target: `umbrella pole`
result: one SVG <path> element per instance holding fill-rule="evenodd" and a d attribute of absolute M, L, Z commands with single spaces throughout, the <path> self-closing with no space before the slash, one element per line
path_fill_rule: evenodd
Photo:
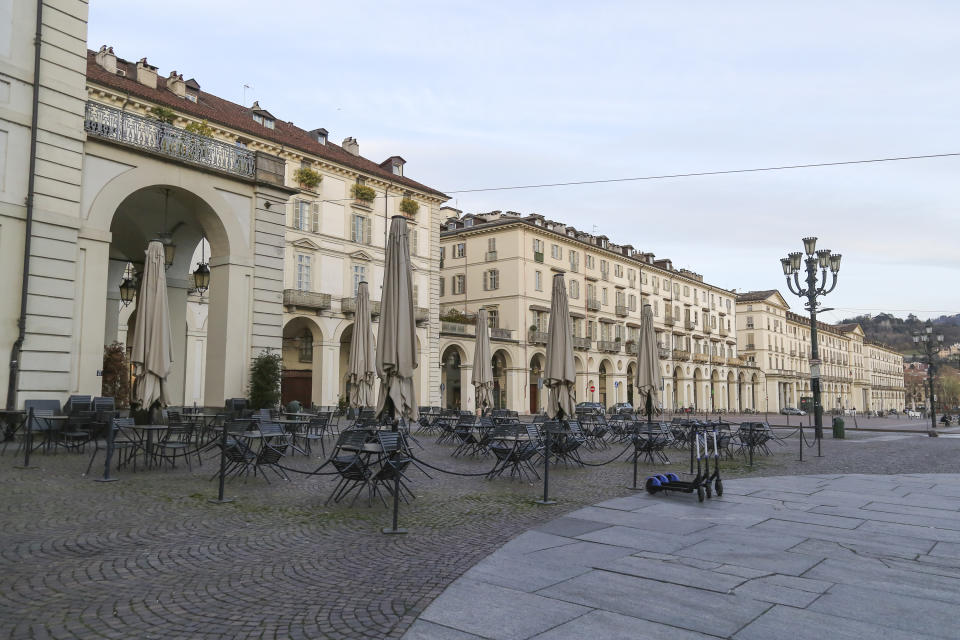
<path fill-rule="evenodd" d="M 107 423 L 108 430 L 105 454 L 104 472 L 103 477 L 95 480 L 97 482 L 113 482 L 119 479 L 110 476 L 110 469 L 114 452 L 114 426 L 112 420 Z"/>
<path fill-rule="evenodd" d="M 32 407 L 28 409 L 26 416 L 26 425 L 25 423 L 26 432 L 24 438 L 24 446 L 25 448 L 23 465 L 18 465 L 14 468 L 23 469 L 37 469 L 38 467 L 32 467 L 30 464 L 30 458 L 33 447 L 33 432 L 32 427 L 34 419 L 34 409 Z"/>
<path fill-rule="evenodd" d="M 401 534 L 406 534 L 407 530 L 398 527 L 399 511 L 400 485 L 400 473 L 395 469 L 395 473 L 393 499 L 392 528 L 383 528 L 381 532 L 388 535 Z M 391 428 L 392 432 L 398 432 L 398 419 L 394 418 Z M 390 455 L 395 456 L 396 452 Z"/>
<path fill-rule="evenodd" d="M 220 462 L 220 467 L 218 475 L 218 498 L 208 500 L 209 503 L 220 504 L 230 503 L 234 501 L 233 499 L 226 499 L 224 496 L 224 491 L 226 460 L 227 438 L 228 431 L 226 421 L 222 426 Z"/>
<path fill-rule="evenodd" d="M 535 501 L 536 504 L 545 505 L 551 505 L 556 504 L 556 501 L 550 500 L 549 497 L 549 461 L 551 441 L 550 440 L 550 430 L 545 424 L 544 453 L 544 487 L 542 500 Z"/>

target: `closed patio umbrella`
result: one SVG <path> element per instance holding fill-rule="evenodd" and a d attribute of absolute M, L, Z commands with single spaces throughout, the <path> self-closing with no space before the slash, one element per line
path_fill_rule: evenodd
<path fill-rule="evenodd" d="M 377 406 L 377 417 L 405 418 L 410 423 L 419 419 L 418 406 L 413 383 L 414 370 L 418 367 L 416 344 L 414 306 L 407 223 L 406 216 L 393 216 L 387 241 L 380 320 L 376 353 L 376 370 L 381 382 Z"/>
<path fill-rule="evenodd" d="M 368 284 L 365 280 L 359 283 L 356 299 L 355 321 L 350 345 L 347 380 L 350 384 L 349 402 L 350 406 L 358 409 L 372 405 L 374 393 L 374 377 L 375 355 L 370 310 Z"/>
<path fill-rule="evenodd" d="M 482 307 L 478 313 L 476 324 L 476 335 L 472 377 L 472 383 L 475 387 L 476 407 L 481 413 L 486 409 L 493 406 L 493 389 L 494 383 L 493 376 L 487 310 Z"/>
<path fill-rule="evenodd" d="M 638 392 L 639 407 L 646 412 L 648 421 L 652 420 L 652 415 L 657 405 L 657 396 L 662 384 L 662 378 L 657 350 L 657 343 L 653 325 L 652 307 L 648 304 L 644 304 L 642 309 L 637 361 L 636 387 Z"/>
<path fill-rule="evenodd" d="M 149 409 L 158 401 L 161 407 L 168 405 L 166 382 L 172 366 L 172 347 L 163 244 L 155 240 L 148 244 L 137 305 L 131 361 L 134 365 L 136 380 L 133 396 L 143 410 Z"/>
<path fill-rule="evenodd" d="M 572 418 L 575 414 L 575 390 L 576 374 L 573 355 L 573 331 L 565 283 L 563 274 L 557 273 L 553 277 L 552 293 L 544 375 L 544 384 L 548 389 L 546 412 L 551 419 Z"/>

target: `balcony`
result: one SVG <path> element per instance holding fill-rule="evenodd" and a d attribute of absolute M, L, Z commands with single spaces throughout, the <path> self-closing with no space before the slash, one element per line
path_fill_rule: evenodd
<path fill-rule="evenodd" d="M 588 311 L 593 311 L 595 312 L 600 311 L 601 307 L 600 301 L 595 298 L 587 298 L 586 304 Z"/>
<path fill-rule="evenodd" d="M 603 272 L 601 272 L 601 279 L 605 281 L 609 281 L 609 272 L 607 271 Z"/>
<path fill-rule="evenodd" d="M 745 363 L 738 357 L 728 357 L 725 359 L 727 365 L 734 366 L 741 366 Z"/>
<path fill-rule="evenodd" d="M 617 316 L 624 317 L 628 317 L 628 310 L 626 305 L 618 304 L 615 307 L 615 312 Z"/>
<path fill-rule="evenodd" d="M 327 310 L 331 309 L 331 298 L 330 294 L 318 293 L 293 289 L 285 289 L 283 292 L 283 304 L 288 311 L 307 310 L 312 310 L 316 311 Z"/>
<path fill-rule="evenodd" d="M 753 330 L 755 327 L 756 326 L 752 323 L 747 323 L 746 325 L 746 329 Z"/>
<path fill-rule="evenodd" d="M 441 321 L 441 333 L 445 333 L 466 336 L 475 336 L 475 325 L 457 322 Z"/>
<path fill-rule="evenodd" d="M 694 362 L 705 363 L 709 363 L 710 359 L 708 354 L 700 353 L 693 353 L 692 358 Z"/>
<path fill-rule="evenodd" d="M 591 338 L 584 338 L 573 336 L 573 348 L 579 350 L 589 350 L 591 346 Z"/>
<path fill-rule="evenodd" d="M 489 262 L 498 260 L 497 259 L 497 251 L 493 250 L 495 251 L 487 251 L 485 254 L 485 261 Z"/>
<path fill-rule="evenodd" d="M 532 344 L 546 344 L 548 340 L 548 332 L 542 331 L 528 331 L 528 342 Z"/>
<path fill-rule="evenodd" d="M 658 355 L 660 359 L 670 359 L 670 349 L 665 347 L 658 347 Z"/>
<path fill-rule="evenodd" d="M 685 361 L 689 360 L 690 356 L 690 352 L 688 350 L 680 349 L 673 349 L 673 359 L 676 361 Z"/>
<path fill-rule="evenodd" d="M 509 329 L 497 327 L 490 328 L 490 335 L 491 339 L 512 340 L 512 329 Z"/>
<path fill-rule="evenodd" d="M 356 310 L 356 302 L 355 298 L 343 298 L 341 301 L 341 312 L 345 314 L 355 314 Z M 372 316 L 379 316 L 381 311 L 381 301 L 370 301 L 370 310 Z"/>
<path fill-rule="evenodd" d="M 421 324 L 425 323 L 429 321 L 429 309 L 421 307 L 415 307 L 414 313 L 415 317 L 415 324 Z"/>
<path fill-rule="evenodd" d="M 543 252 L 534 252 L 534 258 L 535 262 L 542 263 L 544 262 L 544 256 Z"/>
<path fill-rule="evenodd" d="M 673 326 L 675 325 L 675 321 L 673 317 L 669 315 L 666 315 L 664 319 L 664 324 L 667 326 Z"/>
<path fill-rule="evenodd" d="M 685 320 L 684 323 L 684 327 L 687 331 L 691 331 L 695 329 L 695 324 L 693 321 L 689 320 Z"/>
<path fill-rule="evenodd" d="M 745 347 L 746 350 L 751 351 L 756 349 L 756 347 L 754 343 L 748 343 Z"/>
<path fill-rule="evenodd" d="M 719 335 L 725 337 L 729 336 L 729 331 L 726 327 L 722 326 L 721 326 L 718 331 Z"/>
<path fill-rule="evenodd" d="M 84 126 L 86 134 L 177 160 L 185 163 L 250 180 L 259 179 L 276 184 L 276 163 L 283 169 L 283 161 L 264 154 L 263 168 L 261 177 L 259 155 L 246 149 L 205 136 L 195 134 L 160 121 L 93 102 L 87 102 Z"/>
<path fill-rule="evenodd" d="M 613 353 L 619 353 L 621 349 L 621 343 L 617 341 L 603 340 L 597 341 L 597 346 L 598 350 L 602 352 Z"/>
<path fill-rule="evenodd" d="M 709 334 L 713 333 L 714 329 L 711 325 L 705 322 L 704 325 L 703 329 L 703 333 L 708 334 Z"/>
<path fill-rule="evenodd" d="M 635 341 L 626 341 L 624 348 L 625 352 L 629 355 L 639 355 L 639 344 Z"/>

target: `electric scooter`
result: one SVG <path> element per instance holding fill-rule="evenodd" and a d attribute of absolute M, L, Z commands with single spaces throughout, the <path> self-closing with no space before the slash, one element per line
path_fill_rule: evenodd
<path fill-rule="evenodd" d="M 710 497 L 710 484 L 713 483 L 713 489 L 718 497 L 723 496 L 723 486 L 719 471 L 719 464 L 720 458 L 717 443 L 717 431 L 715 427 L 712 433 L 714 454 L 714 469 L 712 475 L 708 472 L 708 476 L 705 481 L 706 487 L 707 497 Z"/>
<path fill-rule="evenodd" d="M 697 465 L 697 473 L 691 481 L 682 481 L 675 473 L 661 474 L 647 478 L 645 485 L 646 490 L 650 495 L 663 491 L 678 491 L 686 493 L 697 493 L 698 501 L 702 502 L 710 495 L 709 482 L 710 471 L 709 466 L 709 455 L 707 445 L 707 434 L 696 431 L 694 435 L 694 442 Z M 701 434 L 703 438 L 703 450 L 701 454 Z M 706 468 L 705 472 L 700 461 L 705 462 Z"/>

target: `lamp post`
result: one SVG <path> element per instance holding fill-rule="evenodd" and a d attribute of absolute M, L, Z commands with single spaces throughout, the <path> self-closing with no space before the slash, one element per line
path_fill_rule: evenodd
<path fill-rule="evenodd" d="M 820 363 L 817 336 L 817 315 L 820 304 L 816 299 L 832 292 L 836 285 L 841 259 L 841 254 L 833 254 L 827 249 L 816 250 L 817 237 L 805 237 L 803 241 L 806 260 L 801 252 L 793 252 L 780 260 L 790 293 L 807 299 L 805 306 L 810 315 L 811 345 L 810 372 L 814 406 L 815 435 L 818 445 L 818 455 L 820 455 L 820 441 L 822 437 L 822 414 L 820 380 Z M 806 272 L 806 289 L 801 286 L 799 275 L 803 262 Z M 827 288 L 828 268 L 832 275 L 832 281 Z M 821 272 L 818 279 L 818 267 Z"/>
<path fill-rule="evenodd" d="M 935 432 L 936 426 L 936 418 L 934 384 L 934 375 L 935 371 L 934 356 L 940 351 L 943 341 L 943 334 L 934 335 L 932 325 L 928 323 L 924 330 L 914 333 L 913 340 L 917 346 L 922 348 L 928 365 L 928 371 L 931 426 Z"/>

